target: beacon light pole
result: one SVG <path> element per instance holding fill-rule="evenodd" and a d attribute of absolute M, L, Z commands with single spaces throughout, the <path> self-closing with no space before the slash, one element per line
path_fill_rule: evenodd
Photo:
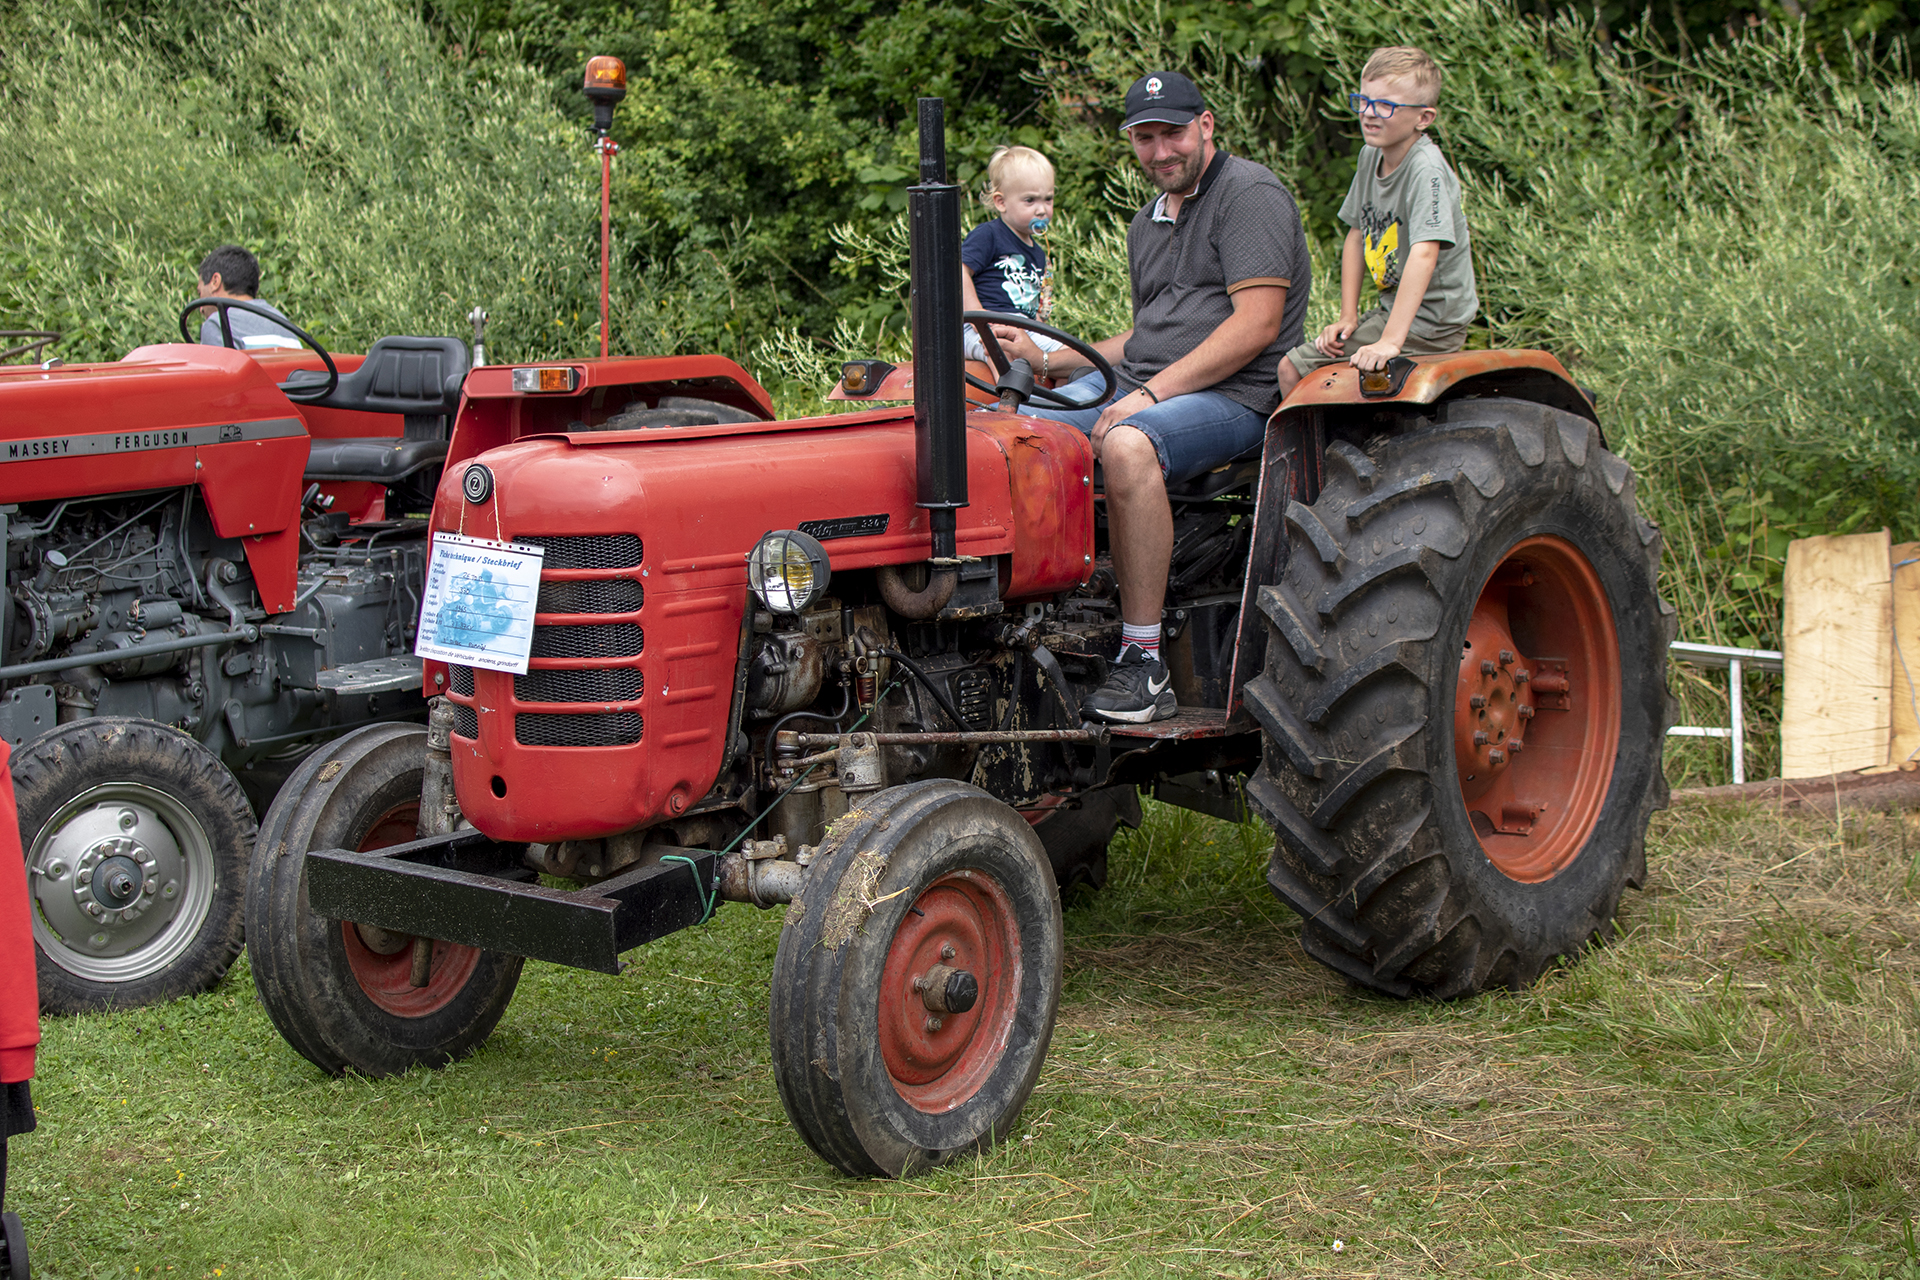
<path fill-rule="evenodd" d="M 615 106 L 626 94 L 626 69 L 620 59 L 604 55 L 591 58 L 586 64 L 583 91 L 593 104 L 596 145 L 602 159 L 601 224 L 600 354 L 603 359 L 609 355 L 610 231 L 610 191 L 611 161 L 619 146 L 609 135 Z"/>

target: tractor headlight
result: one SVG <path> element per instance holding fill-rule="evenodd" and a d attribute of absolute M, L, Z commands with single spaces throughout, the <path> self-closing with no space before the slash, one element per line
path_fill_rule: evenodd
<path fill-rule="evenodd" d="M 750 588 L 764 607 L 776 614 L 797 615 L 819 601 L 825 594 L 830 578 L 828 555 L 820 542 L 807 534 L 794 530 L 781 530 L 765 534 L 747 555 L 747 569 Z"/>

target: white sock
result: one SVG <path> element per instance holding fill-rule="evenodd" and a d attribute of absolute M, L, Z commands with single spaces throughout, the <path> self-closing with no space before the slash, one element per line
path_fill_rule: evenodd
<path fill-rule="evenodd" d="M 1120 648 L 1122 656 L 1129 645 L 1136 646 L 1142 650 L 1148 659 L 1157 661 L 1160 657 L 1161 628 L 1158 623 L 1138 626 L 1123 621 L 1123 634 Z"/>

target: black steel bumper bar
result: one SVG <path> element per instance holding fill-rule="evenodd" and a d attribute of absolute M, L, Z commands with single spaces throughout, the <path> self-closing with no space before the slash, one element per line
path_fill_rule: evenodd
<path fill-rule="evenodd" d="M 707 850 L 685 850 L 689 863 L 677 860 L 638 867 L 591 887 L 573 892 L 541 886 L 522 860 L 526 844 L 496 842 L 478 831 L 466 830 L 366 852 L 335 849 L 306 854 L 309 906 L 318 915 L 606 973 L 618 973 L 620 953 L 703 921 L 717 898 L 717 853 Z"/>

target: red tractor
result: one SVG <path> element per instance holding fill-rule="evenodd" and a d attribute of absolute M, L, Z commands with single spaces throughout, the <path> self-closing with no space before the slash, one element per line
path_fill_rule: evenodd
<path fill-rule="evenodd" d="M 431 518 L 437 544 L 540 552 L 524 603 L 524 671 L 428 660 L 429 724 L 373 726 L 334 740 L 302 763 L 264 820 L 249 896 L 248 939 L 260 997 L 290 1045 L 324 1069 L 380 1075 L 451 1060 L 483 1043 L 509 1003 L 525 956 L 614 973 L 625 950 L 706 920 L 719 901 L 788 904 L 773 976 L 770 1023 L 777 1084 L 790 1119 L 818 1155 L 852 1175 L 903 1175 L 991 1145 L 1008 1131 L 1035 1083 L 1053 1029 L 1063 966 L 1058 882 L 1099 875 L 1105 843 L 1145 789 L 1165 802 L 1238 818 L 1244 800 L 1277 834 L 1269 882 L 1304 919 L 1304 946 L 1355 984 L 1394 995 L 1448 997 L 1525 983 L 1607 931 L 1623 887 L 1642 878 L 1646 821 L 1667 796 L 1661 769 L 1670 614 L 1655 594 L 1660 535 L 1636 513 L 1630 469 L 1606 448 L 1590 402 L 1550 355 L 1483 351 L 1403 363 L 1378 380 L 1338 367 L 1303 385 L 1275 415 L 1262 450 L 1172 492 L 1177 529 L 1167 616 L 1179 716 L 1142 726 L 1087 724 L 1079 700 L 1102 680 L 1119 633 L 1098 469 L 1080 432 L 1018 411 L 1035 390 L 1024 364 L 1001 369 L 990 408 L 968 406 L 960 347 L 959 190 L 945 181 L 938 101 L 924 100 L 921 183 L 912 191 L 915 350 L 911 406 L 779 422 L 748 375 L 719 358 L 571 360 L 471 373 Z M 906 386 L 909 371 L 854 361 L 838 394 L 881 396 Z M 1098 367 L 1090 345 L 1054 331 Z"/>
<path fill-rule="evenodd" d="M 326 737 L 370 723 L 424 718 L 419 660 L 411 656 L 426 549 L 426 520 L 469 358 L 454 338 L 382 337 L 365 356 L 334 357 L 305 334 L 310 350 L 250 352 L 195 344 L 187 326 L 201 302 L 180 315 L 181 343 L 140 347 L 116 363 L 0 365 L 0 535 L 6 586 L 0 594 L 0 737 L 10 744 L 32 903 L 41 1001 L 49 1012 L 132 1005 L 200 991 L 218 980 L 241 950 L 245 876 L 257 832 L 254 816 L 300 756 Z M 210 299 L 219 308 L 257 310 L 244 300 Z"/>

